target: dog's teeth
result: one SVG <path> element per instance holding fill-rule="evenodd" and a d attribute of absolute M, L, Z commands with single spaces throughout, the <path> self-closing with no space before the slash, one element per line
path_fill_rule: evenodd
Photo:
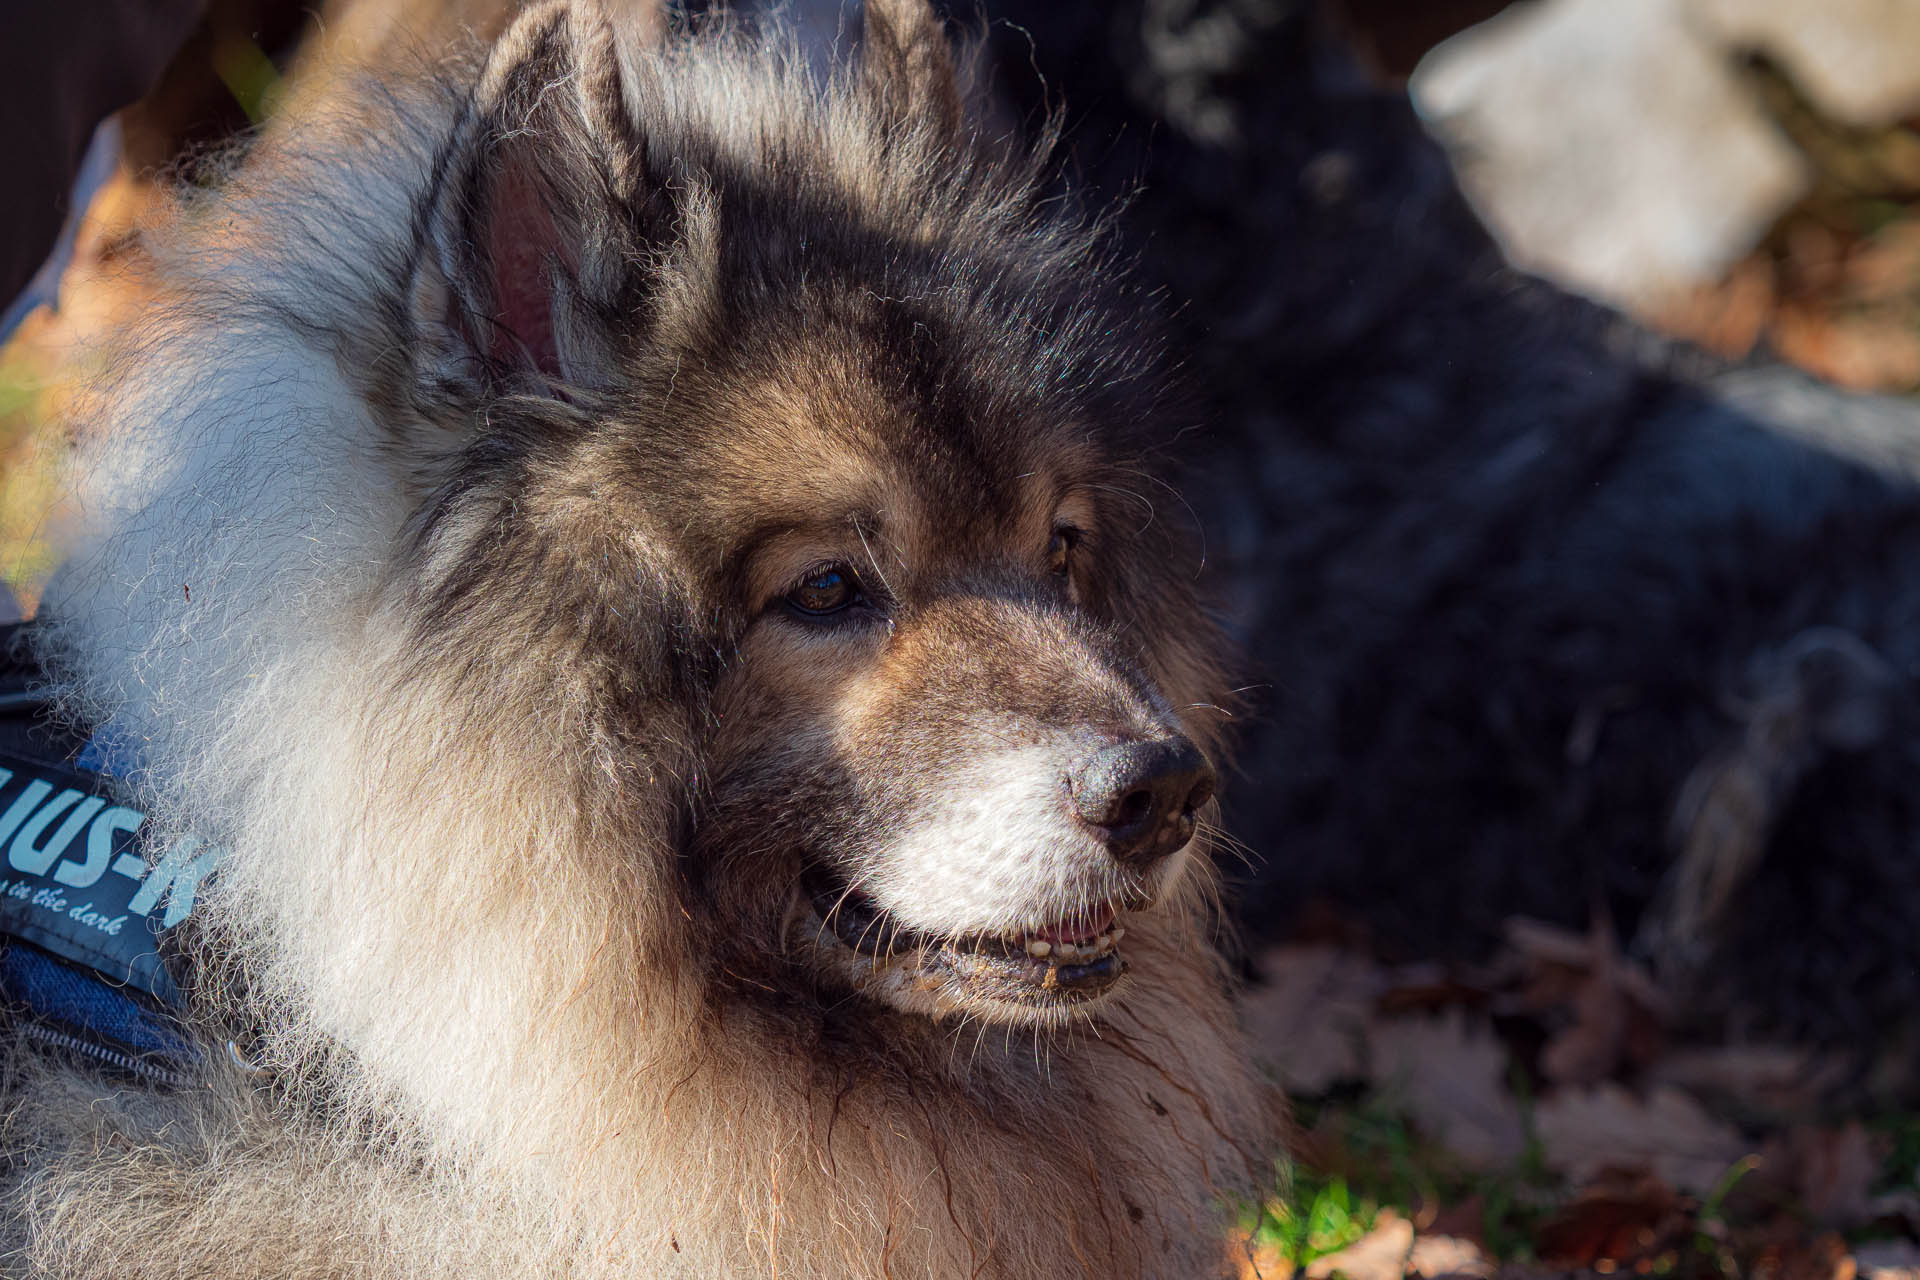
<path fill-rule="evenodd" d="M 1023 943 L 1026 954 L 1035 959 L 1050 960 L 1054 963 L 1074 963 L 1102 956 L 1121 940 L 1126 930 L 1116 924 L 1099 935 L 1079 941 L 1028 939 Z"/>

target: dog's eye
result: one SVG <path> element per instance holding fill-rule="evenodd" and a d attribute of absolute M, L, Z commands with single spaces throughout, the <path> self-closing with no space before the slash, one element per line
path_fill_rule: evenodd
<path fill-rule="evenodd" d="M 1079 531 L 1070 527 L 1062 527 L 1054 530 L 1048 546 L 1049 571 L 1056 576 L 1065 576 L 1069 571 L 1072 553 L 1079 540 Z"/>
<path fill-rule="evenodd" d="M 817 616 L 838 613 L 860 598 L 858 582 L 850 571 L 838 565 L 813 573 L 786 595 L 786 602 L 801 613 Z"/>

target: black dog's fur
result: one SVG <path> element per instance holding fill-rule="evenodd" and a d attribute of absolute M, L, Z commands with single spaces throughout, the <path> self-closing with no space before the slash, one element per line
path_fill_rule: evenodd
<path fill-rule="evenodd" d="M 1916 721 L 1911 679 L 1920 650 L 1920 503 L 1913 484 L 1910 407 L 1833 394 L 1783 371 L 1725 371 L 1661 346 L 1608 313 L 1505 269 L 1401 95 L 1372 86 L 1312 26 L 1305 3 L 1139 0 L 1102 9 L 1015 3 L 999 42 L 1006 84 L 1030 87 L 1036 64 L 1071 108 L 1082 167 L 1114 193 L 1136 190 L 1126 225 L 1178 312 L 1192 383 L 1207 394 L 1214 426 L 1186 488 L 1262 690 L 1227 822 L 1259 855 L 1242 914 L 1255 938 L 1280 935 L 1312 900 L 1331 900 L 1398 954 L 1484 954 L 1513 912 L 1580 925 L 1603 903 L 1625 935 L 1652 939 L 1694 793 L 1752 783 L 1745 885 L 1702 938 L 1693 1010 L 1858 1044 L 1910 1016 L 1920 995 L 1920 863 L 1914 856 Z M 1799 722 L 1790 760 L 1752 758 L 1768 697 L 1822 698 L 1790 648 L 1841 634 L 1841 699 L 1867 721 L 1856 735 Z"/>

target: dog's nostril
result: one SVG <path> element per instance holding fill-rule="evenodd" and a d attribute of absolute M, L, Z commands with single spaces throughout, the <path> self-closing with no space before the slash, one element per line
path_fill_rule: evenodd
<path fill-rule="evenodd" d="M 1114 810 L 1112 822 L 1105 824 L 1117 827 L 1130 827 L 1147 819 L 1153 806 L 1153 795 L 1145 790 L 1128 793 Z"/>
<path fill-rule="evenodd" d="M 1124 862 L 1145 863 L 1172 853 L 1191 839 L 1197 808 L 1212 797 L 1215 781 L 1211 767 L 1190 740 L 1179 736 L 1149 741 L 1120 743 L 1102 749 L 1075 763 L 1069 777 L 1074 807 L 1084 822 L 1099 830 L 1111 853 Z"/>
<path fill-rule="evenodd" d="M 1214 797 L 1215 785 L 1212 776 L 1201 778 L 1189 794 L 1184 805 L 1184 814 L 1193 815 Z"/>

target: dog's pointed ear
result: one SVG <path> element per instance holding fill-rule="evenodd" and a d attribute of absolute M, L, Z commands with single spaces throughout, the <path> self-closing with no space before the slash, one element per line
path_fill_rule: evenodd
<path fill-rule="evenodd" d="M 495 45 L 472 101 L 441 165 L 441 180 L 429 207 L 427 243 L 414 275 L 410 304 L 425 347 L 426 372 L 435 379 L 470 385 L 564 388 L 603 386 L 615 372 L 602 318 L 618 299 L 623 273 L 644 233 L 646 140 L 635 122 L 629 86 L 642 67 L 646 45 L 661 38 L 666 18 L 655 4 L 617 5 L 620 0 L 576 0 L 530 7 Z"/>
<path fill-rule="evenodd" d="M 926 128 L 942 140 L 956 137 L 963 123 L 964 101 L 945 24 L 927 0 L 864 0 L 861 46 L 861 77 L 868 93 L 897 121 Z"/>

